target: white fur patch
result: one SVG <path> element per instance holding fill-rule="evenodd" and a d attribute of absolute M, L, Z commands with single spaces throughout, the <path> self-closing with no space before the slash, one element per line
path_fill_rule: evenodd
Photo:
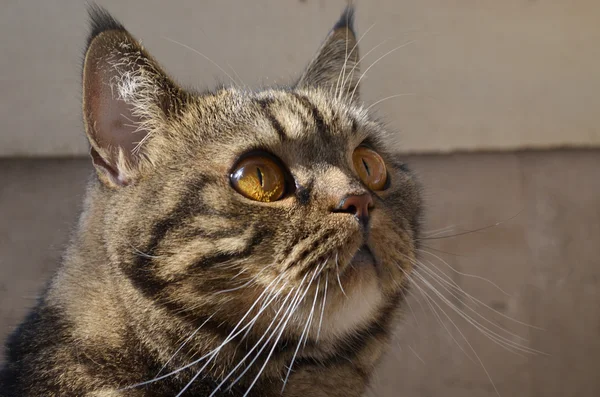
<path fill-rule="evenodd" d="M 353 277 L 359 277 L 361 280 L 352 280 L 354 285 L 348 285 L 344 291 L 347 295 L 343 295 L 338 284 L 329 285 L 329 293 L 335 294 L 335 303 L 329 305 L 324 316 L 322 326 L 321 335 L 327 338 L 329 336 L 338 338 L 366 324 L 372 320 L 377 310 L 381 305 L 383 301 L 383 295 L 380 289 L 378 279 L 373 268 L 368 269 L 355 269 L 351 270 L 363 274 L 354 274 Z M 341 282 L 344 287 L 343 276 Z"/>

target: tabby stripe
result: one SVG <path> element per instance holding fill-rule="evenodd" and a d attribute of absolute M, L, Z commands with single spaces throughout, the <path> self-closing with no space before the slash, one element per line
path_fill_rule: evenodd
<path fill-rule="evenodd" d="M 264 114 L 270 122 L 273 128 L 277 133 L 281 141 L 287 140 L 287 136 L 284 128 L 274 115 L 272 111 L 271 106 L 275 101 L 270 98 L 265 98 L 257 101 L 264 113 Z"/>
<path fill-rule="evenodd" d="M 205 214 L 214 212 L 214 209 L 208 207 L 198 199 L 200 192 L 209 180 L 204 176 L 190 182 L 191 187 L 186 190 L 173 210 L 164 218 L 155 223 L 151 233 L 151 239 L 145 252 L 152 256 L 155 250 L 167 234 L 171 230 L 183 223 L 184 220 L 200 213 Z"/>
<path fill-rule="evenodd" d="M 305 107 L 310 111 L 315 122 L 316 128 L 319 133 L 324 133 L 326 130 L 326 126 L 323 118 L 321 113 L 318 109 L 307 97 L 296 92 L 292 92 L 291 94 Z"/>
<path fill-rule="evenodd" d="M 133 262 L 124 268 L 124 272 L 131 280 L 135 287 L 145 295 L 151 299 L 155 299 L 160 292 L 166 287 L 167 283 L 157 278 L 154 273 L 152 256 L 156 256 L 156 251 L 161 242 L 170 231 L 182 224 L 184 220 L 201 213 L 208 214 L 214 214 L 214 209 L 208 207 L 198 200 L 199 192 L 209 180 L 204 176 L 190 182 L 190 187 L 182 196 L 175 208 L 164 218 L 155 223 L 150 233 L 151 238 L 147 245 L 141 251 L 148 255 L 138 255 Z"/>
<path fill-rule="evenodd" d="M 352 125 L 352 134 L 356 134 L 358 130 L 358 124 L 357 120 L 353 117 L 349 115 L 348 116 L 350 119 L 351 117 Z"/>
<path fill-rule="evenodd" d="M 143 263 L 145 267 L 129 267 L 125 269 L 126 274 L 133 281 L 134 286 L 146 296 L 166 308 L 170 311 L 187 320 L 195 316 L 184 306 L 160 295 L 173 282 L 167 282 L 157 277 L 154 271 L 155 262 L 151 258 L 143 257 Z M 246 247 L 240 251 L 230 253 L 216 252 L 212 255 L 205 256 L 195 262 L 189 267 L 189 272 L 181 275 L 179 282 L 195 272 L 194 270 L 206 269 L 233 260 L 238 260 L 246 258 L 252 254 L 258 244 L 260 244 L 269 233 L 267 231 L 259 229 L 252 237 Z"/>
<path fill-rule="evenodd" d="M 263 241 L 267 234 L 265 230 L 258 229 L 260 230 L 253 235 L 248 244 L 242 251 L 230 252 L 219 252 L 213 255 L 204 257 L 195 262 L 189 269 L 205 269 L 235 259 L 244 259 L 251 255 L 258 244 L 259 244 Z"/>
<path fill-rule="evenodd" d="M 233 227 L 221 230 L 212 231 L 208 231 L 200 227 L 193 227 L 193 225 L 186 225 L 182 223 L 181 225 L 181 231 L 177 230 L 177 237 L 183 239 L 187 239 L 194 240 L 199 238 L 203 238 L 212 240 L 216 240 L 225 238 L 236 237 L 240 236 L 249 228 L 243 226 L 241 227 L 237 225 Z"/>

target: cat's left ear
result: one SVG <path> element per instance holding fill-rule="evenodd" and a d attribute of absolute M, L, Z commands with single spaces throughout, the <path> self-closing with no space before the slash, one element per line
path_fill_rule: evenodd
<path fill-rule="evenodd" d="M 86 51 L 83 69 L 83 112 L 85 128 L 91 147 L 90 153 L 99 178 L 106 185 L 112 187 L 126 186 L 133 183 L 158 162 L 161 153 L 152 151 L 150 143 L 157 137 L 167 135 L 169 123 L 186 103 L 189 95 L 174 83 L 134 37 L 129 34 L 126 29 L 102 8 L 92 5 L 89 9 L 92 30 Z"/>
<path fill-rule="evenodd" d="M 359 65 L 359 54 L 356 36 L 353 26 L 354 20 L 354 10 L 353 6 L 348 6 L 345 10 L 304 72 L 296 86 L 301 87 L 319 87 L 328 90 L 334 94 L 357 101 L 359 96 L 358 89 L 358 82 L 360 74 Z"/>

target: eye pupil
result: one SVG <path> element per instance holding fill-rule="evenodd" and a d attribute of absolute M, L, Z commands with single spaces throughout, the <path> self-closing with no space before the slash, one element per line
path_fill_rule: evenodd
<path fill-rule="evenodd" d="M 365 169 L 367 173 L 367 175 L 371 175 L 368 164 L 363 157 L 362 159 L 361 159 Z"/>
<path fill-rule="evenodd" d="M 263 175 L 260 168 L 256 168 L 258 180 L 262 188 L 263 187 L 264 189 L 264 182 Z"/>

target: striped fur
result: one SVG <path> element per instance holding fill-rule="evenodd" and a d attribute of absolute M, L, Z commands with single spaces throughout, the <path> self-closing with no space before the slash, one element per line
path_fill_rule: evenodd
<path fill-rule="evenodd" d="M 352 10 L 346 10 L 296 85 L 256 92 L 229 86 L 210 93 L 193 93 L 179 88 L 121 25 L 101 9 L 92 8 L 93 27 L 84 67 L 84 118 L 98 175 L 89 184 L 85 209 L 61 267 L 27 319 L 8 342 L 7 363 L 0 376 L 1 396 L 175 396 L 187 387 L 183 395 L 210 396 L 360 396 L 385 346 L 403 297 L 415 252 L 421 206 L 418 185 L 399 157 L 386 145 L 386 131 L 369 116 L 357 97 L 358 51 L 352 25 Z M 231 189 L 228 173 L 241 155 L 255 149 L 265 150 L 282 160 L 295 181 L 284 199 L 270 203 L 252 202 Z M 387 161 L 390 188 L 378 193 L 369 192 L 352 169 L 351 152 L 361 144 L 368 144 Z M 134 125 L 130 136 L 107 138 L 101 134 L 102 120 L 96 120 L 97 96 L 107 85 Z M 331 211 L 344 196 L 371 193 L 375 203 L 367 231 L 351 214 Z M 375 267 L 353 263 L 356 253 L 366 242 L 376 261 Z M 190 367 L 155 382 L 137 385 L 194 363 Z M 218 356 L 198 360 L 222 345 Z"/>

